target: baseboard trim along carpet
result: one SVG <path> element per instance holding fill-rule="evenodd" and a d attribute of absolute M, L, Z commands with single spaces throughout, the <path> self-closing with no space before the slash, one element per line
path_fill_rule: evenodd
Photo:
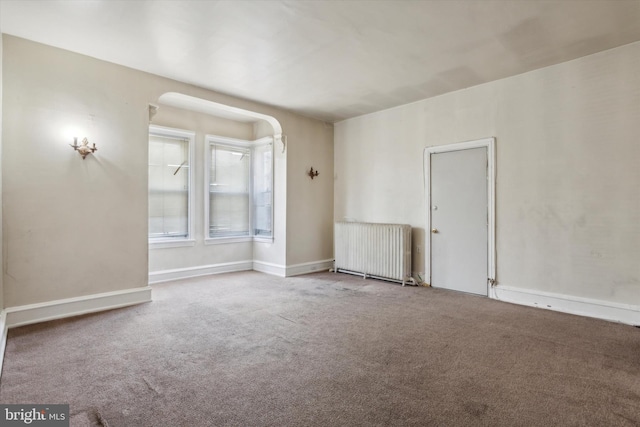
<path fill-rule="evenodd" d="M 286 277 L 286 273 L 287 269 L 286 266 L 261 261 L 257 261 L 253 260 L 253 270 L 281 277 Z"/>
<path fill-rule="evenodd" d="M 297 264 L 291 265 L 286 267 L 286 277 L 301 275 L 319 271 L 327 271 L 334 266 L 334 259 L 329 259 L 325 260 Z"/>
<path fill-rule="evenodd" d="M 242 271 L 253 270 L 281 277 L 290 277 L 319 271 L 328 270 L 333 267 L 333 259 L 328 260 L 314 261 L 287 266 L 261 261 L 250 260 L 237 262 L 217 264 L 151 272 L 149 274 L 149 284 L 153 284 L 183 279 L 216 274 Z"/>
<path fill-rule="evenodd" d="M 573 314 L 623 323 L 636 326 L 640 326 L 640 306 L 571 296 L 540 291 L 504 286 L 498 286 L 493 289 L 493 297 L 498 300 L 523 305 L 536 307 Z"/>
<path fill-rule="evenodd" d="M 9 328 L 85 314 L 134 305 L 152 301 L 151 287 L 134 288 L 123 290 L 77 297 L 21 306 L 6 308 L 6 326 Z"/>
<path fill-rule="evenodd" d="M 242 271 L 252 270 L 254 266 L 254 261 L 249 260 L 243 261 L 200 266 L 199 266 L 152 272 L 149 273 L 149 284 L 153 284 L 189 278 L 224 273 Z"/>

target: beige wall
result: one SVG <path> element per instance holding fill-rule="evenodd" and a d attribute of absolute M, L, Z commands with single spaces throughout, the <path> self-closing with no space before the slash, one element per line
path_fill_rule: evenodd
<path fill-rule="evenodd" d="M 423 183 L 423 151 L 425 147 L 496 136 L 497 164 L 497 281 L 502 285 L 620 303 L 637 304 L 640 293 L 640 144 L 640 43 L 635 43 L 569 62 L 339 123 L 335 126 L 335 220 L 348 218 L 365 221 L 410 223 L 414 228 L 414 272 L 424 272 L 424 261 L 415 249 L 424 243 L 425 215 L 425 191 Z"/>
<path fill-rule="evenodd" d="M 333 260 L 333 126 L 309 119 L 295 121 L 287 119 L 282 122 L 288 136 L 287 171 L 287 266 L 318 260 Z M 320 172 L 318 177 L 311 179 L 307 174 L 311 167 Z M 317 254 L 322 254 L 322 258 L 315 258 Z"/>
<path fill-rule="evenodd" d="M 3 151 L 3 196 L 4 208 L 3 241 L 6 252 L 4 274 L 4 304 L 8 307 L 98 293 L 147 286 L 146 202 L 147 194 L 146 157 L 147 122 L 146 97 L 136 86 L 129 70 L 4 35 L 3 118 Z M 68 146 L 74 134 L 96 143 L 99 151 L 84 160 Z"/>
<path fill-rule="evenodd" d="M 286 155 L 276 155 L 276 161 L 286 166 L 275 172 L 277 181 L 287 178 L 289 168 L 311 162 L 312 156 L 319 155 L 318 164 L 330 164 L 333 158 L 331 131 L 315 132 L 325 124 L 278 109 L 250 102 L 10 36 L 4 34 L 3 161 L 4 230 L 3 241 L 5 249 L 4 290 L 5 306 L 13 306 L 137 287 L 146 286 L 148 273 L 147 210 L 148 103 L 156 103 L 160 95 L 167 92 L 177 92 L 272 116 L 279 120 L 289 141 Z M 310 262 L 332 258 L 331 244 L 316 239 L 318 234 L 331 235 L 326 219 L 332 217 L 331 184 L 326 181 L 330 191 L 319 194 L 329 199 L 309 198 L 306 209 L 314 213 L 299 211 L 286 204 L 284 217 L 296 234 L 282 243 L 287 232 L 276 219 L 276 239 L 269 253 L 276 253 L 269 262 L 286 265 L 288 252 L 293 262 Z M 71 141 L 64 131 L 68 127 L 79 127 L 100 150 L 83 161 L 68 145 Z M 287 204 L 289 182 L 285 188 L 275 188 L 277 203 Z M 294 197 L 304 192 L 293 184 L 291 191 Z M 240 253 L 236 261 L 246 260 L 246 253 Z M 172 118 L 166 117 L 165 125 L 172 126 Z M 207 265 L 217 262 L 203 257 Z"/>

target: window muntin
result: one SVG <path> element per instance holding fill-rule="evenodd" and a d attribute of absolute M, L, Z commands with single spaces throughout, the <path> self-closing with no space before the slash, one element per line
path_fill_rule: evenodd
<path fill-rule="evenodd" d="M 190 239 L 191 233 L 191 194 L 192 190 L 191 163 L 191 155 L 193 140 L 193 134 L 185 131 L 150 126 L 149 141 L 149 235 L 149 242 L 184 240 Z"/>

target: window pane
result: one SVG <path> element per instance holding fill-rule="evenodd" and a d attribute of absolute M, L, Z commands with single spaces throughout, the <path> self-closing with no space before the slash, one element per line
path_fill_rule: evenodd
<path fill-rule="evenodd" d="M 251 162 L 250 150 L 245 148 L 211 144 L 210 158 L 209 211 L 210 237 L 243 236 L 250 235 L 250 228 L 249 205 Z"/>
<path fill-rule="evenodd" d="M 177 237 L 182 238 L 188 237 L 188 203 L 189 181 L 189 144 L 187 140 L 151 135 L 149 145 L 149 238 Z"/>
<path fill-rule="evenodd" d="M 210 193 L 210 237 L 245 236 L 249 236 L 249 194 L 239 194 Z"/>
<path fill-rule="evenodd" d="M 273 197 L 272 186 L 272 170 L 273 166 L 272 159 L 272 144 L 259 146 L 254 149 L 254 174 L 253 178 L 254 188 L 254 198 L 253 202 L 254 216 L 254 235 L 259 236 L 271 236 L 272 222 L 272 201 Z"/>

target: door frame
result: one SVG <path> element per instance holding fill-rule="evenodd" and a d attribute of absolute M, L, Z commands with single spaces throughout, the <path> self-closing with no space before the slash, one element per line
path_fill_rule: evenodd
<path fill-rule="evenodd" d="M 431 233 L 432 226 L 431 221 L 431 155 L 436 154 L 463 150 L 477 148 L 486 148 L 487 152 L 487 204 L 488 208 L 487 247 L 487 294 L 489 298 L 496 298 L 493 287 L 496 283 L 495 221 L 495 179 L 496 175 L 495 160 L 495 137 L 490 137 L 482 139 L 457 143 L 426 147 L 424 151 L 426 206 L 425 255 L 425 277 L 431 284 L 431 246 L 432 244 Z"/>

